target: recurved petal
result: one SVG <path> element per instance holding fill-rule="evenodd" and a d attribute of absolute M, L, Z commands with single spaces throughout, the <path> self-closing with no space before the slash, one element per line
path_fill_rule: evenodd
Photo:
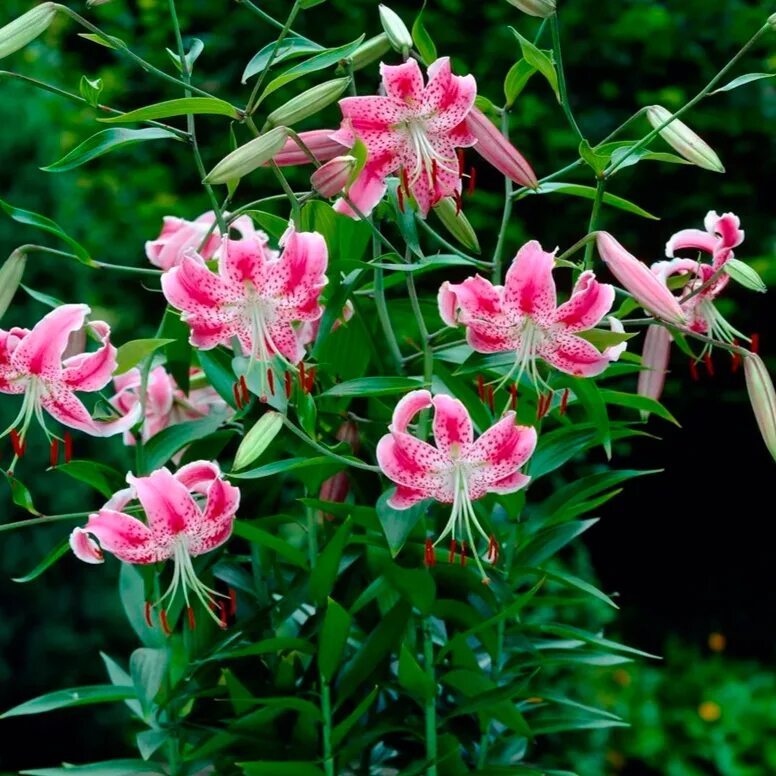
<path fill-rule="evenodd" d="M 369 215 L 383 197 L 387 187 L 385 181 L 386 176 L 397 169 L 399 165 L 399 158 L 395 150 L 388 149 L 377 153 L 370 157 L 360 174 L 347 190 L 347 201 L 344 197 L 337 200 L 334 206 L 335 211 L 356 218 Z"/>
<path fill-rule="evenodd" d="M 458 76 L 452 74 L 449 57 L 441 57 L 431 64 L 428 69 L 428 83 L 423 94 L 424 106 L 432 116 L 428 121 L 428 129 L 433 132 L 448 132 L 454 129 L 465 119 L 472 109 L 477 92 L 476 81 L 472 75 Z"/>
<path fill-rule="evenodd" d="M 463 459 L 475 465 L 476 481 L 489 489 L 491 484 L 496 483 L 512 474 L 524 464 L 533 453 L 537 438 L 535 428 L 515 425 L 515 412 L 508 412 L 504 417 L 484 433 L 464 451 Z"/>
<path fill-rule="evenodd" d="M 187 490 L 205 495 L 212 482 L 219 477 L 221 473 L 218 464 L 214 462 L 202 460 L 198 460 L 185 465 L 178 469 L 174 476 Z"/>
<path fill-rule="evenodd" d="M 71 549 L 78 559 L 90 564 L 99 564 L 104 562 L 104 555 L 98 544 L 90 537 L 87 531 L 81 528 L 77 527 L 72 532 L 69 539 Z"/>
<path fill-rule="evenodd" d="M 62 355 L 67 346 L 70 334 L 83 326 L 86 317 L 91 310 L 86 304 L 66 304 L 53 310 L 41 319 L 27 335 L 20 341 L 11 358 L 12 365 L 18 372 L 41 376 L 50 379 L 57 379 L 62 373 Z"/>
<path fill-rule="evenodd" d="M 432 406 L 433 402 L 430 392 L 424 389 L 411 391 L 403 396 L 397 404 L 392 415 L 392 420 L 389 430 L 396 432 L 405 432 L 415 415 L 419 412 Z"/>
<path fill-rule="evenodd" d="M 95 321 L 88 325 L 100 338 L 101 345 L 98 350 L 92 353 L 85 353 L 73 356 L 65 361 L 62 378 L 66 385 L 74 390 L 88 392 L 101 390 L 110 382 L 112 375 L 116 368 L 116 349 L 110 342 L 110 327 L 102 321 Z"/>
<path fill-rule="evenodd" d="M 176 309 L 189 313 L 208 315 L 228 300 L 227 288 L 222 278 L 209 270 L 200 256 L 190 253 L 185 256 L 179 265 L 162 275 L 162 289 L 167 300 Z"/>
<path fill-rule="evenodd" d="M 397 66 L 388 65 L 381 63 L 380 70 L 385 91 L 388 97 L 400 103 L 420 106 L 424 96 L 424 79 L 417 61 L 411 58 L 402 64 Z"/>
<path fill-rule="evenodd" d="M 211 551 L 225 542 L 231 534 L 233 524 L 240 502 L 240 490 L 218 477 L 212 481 L 207 492 L 207 500 L 202 517 L 197 527 L 193 530 L 189 547 L 191 556 L 196 556 Z"/>
<path fill-rule="evenodd" d="M 142 408 L 138 402 L 127 415 L 112 421 L 97 421 L 93 419 L 86 408 L 71 389 L 61 383 L 49 385 L 46 392 L 40 399 L 41 406 L 53 417 L 65 426 L 82 431 L 92 436 L 101 437 L 109 437 L 129 430 L 140 420 Z"/>
<path fill-rule="evenodd" d="M 393 494 L 388 498 L 387 503 L 392 509 L 403 510 L 409 508 L 428 497 L 422 491 L 406 487 L 402 485 L 397 485 Z"/>
<path fill-rule="evenodd" d="M 720 217 L 715 211 L 709 211 L 706 216 L 704 222 L 705 227 L 710 233 L 719 235 L 722 242 L 722 247 L 727 248 L 735 248 L 743 242 L 745 235 L 744 230 L 740 229 L 740 218 L 731 212 L 725 213 Z"/>
<path fill-rule="evenodd" d="M 511 337 L 507 328 L 478 323 L 473 323 L 467 326 L 466 335 L 467 343 L 478 353 L 498 353 L 516 349 L 520 339 Z"/>
<path fill-rule="evenodd" d="M 569 331 L 575 332 L 587 330 L 595 326 L 610 310 L 616 294 L 612 285 L 599 283 L 595 278 L 595 274 L 591 271 L 585 271 L 580 276 L 569 300 L 558 307 L 556 315 L 556 322 L 564 324 Z"/>
<path fill-rule="evenodd" d="M 720 240 L 712 232 L 695 229 L 684 229 L 676 233 L 670 237 L 666 244 L 666 256 L 670 257 L 674 257 L 676 251 L 687 249 L 702 250 L 712 255 Z"/>
<path fill-rule="evenodd" d="M 458 325 L 457 314 L 458 305 L 455 290 L 456 286 L 452 285 L 449 281 L 444 281 L 439 290 L 437 299 L 439 312 L 441 318 L 446 325 L 454 327 Z"/>
<path fill-rule="evenodd" d="M 83 530 L 96 537 L 102 549 L 111 553 L 121 560 L 129 563 L 140 564 L 151 563 L 166 559 L 171 555 L 162 548 L 157 546 L 151 531 L 145 523 L 122 512 L 104 508 L 91 516 Z"/>
<path fill-rule="evenodd" d="M 519 472 L 515 472 L 489 485 L 488 491 L 501 494 L 507 494 L 515 492 L 526 486 L 532 478 Z"/>
<path fill-rule="evenodd" d="M 542 325 L 547 325 L 553 321 L 556 308 L 556 289 L 552 274 L 554 263 L 554 253 L 545 252 L 537 241 L 533 240 L 521 247 L 507 273 L 504 291 L 504 303 L 506 307 L 512 307 L 522 314 L 530 316 Z"/>
<path fill-rule="evenodd" d="M 444 453 L 450 455 L 455 446 L 459 449 L 464 445 L 472 444 L 473 438 L 473 428 L 471 418 L 464 404 L 456 398 L 443 394 L 439 394 L 433 398 L 434 409 L 433 432 L 437 447 Z"/>
<path fill-rule="evenodd" d="M 610 363 L 610 359 L 607 355 L 600 352 L 589 342 L 567 331 L 553 332 L 553 337 L 547 337 L 539 348 L 539 355 L 548 363 L 561 371 L 571 375 L 583 377 L 591 377 L 602 373 Z"/>
<path fill-rule="evenodd" d="M 339 103 L 343 116 L 347 123 L 347 129 L 344 135 L 341 131 L 334 134 L 335 139 L 344 140 L 349 129 L 364 142 L 371 153 L 378 153 L 385 150 L 395 150 L 402 142 L 402 138 L 392 127 L 407 117 L 408 108 L 388 97 L 374 96 L 360 96 L 341 99 Z"/>
<path fill-rule="evenodd" d="M 276 261 L 265 264 L 262 273 L 262 292 L 275 297 L 285 311 L 291 308 L 301 308 L 299 313 L 312 312 L 317 304 L 321 290 L 327 281 L 325 274 L 328 262 L 328 250 L 324 237 L 316 232 L 299 232 L 290 226 L 281 240 L 282 252 L 280 258 Z"/>
<path fill-rule="evenodd" d="M 460 312 L 459 321 L 467 324 L 473 321 L 481 322 L 501 317 L 503 310 L 502 300 L 503 290 L 478 274 L 477 274 L 456 285 L 451 284 L 448 289 L 455 294 Z"/>
<path fill-rule="evenodd" d="M 431 445 L 407 434 L 394 432 L 381 438 L 377 447 L 377 461 L 384 474 L 395 483 L 422 492 L 425 497 L 433 497 L 439 500 L 452 500 L 452 479 L 448 476 L 451 465 L 449 459 Z"/>
<path fill-rule="evenodd" d="M 266 262 L 272 258 L 268 245 L 268 239 L 266 234 L 260 231 L 255 231 L 240 239 L 232 239 L 228 238 L 223 242 L 219 264 L 219 272 L 222 277 L 232 283 L 242 286 L 247 282 L 253 283 L 254 287 L 259 287 L 262 281 L 262 272 Z"/>
<path fill-rule="evenodd" d="M 267 328 L 267 344 L 270 352 L 277 352 L 294 365 L 304 358 L 305 351 L 304 342 L 304 329 L 296 329 L 289 321 L 276 321 Z"/>

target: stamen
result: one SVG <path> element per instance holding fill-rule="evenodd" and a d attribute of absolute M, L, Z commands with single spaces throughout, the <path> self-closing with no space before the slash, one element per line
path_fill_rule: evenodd
<path fill-rule="evenodd" d="M 316 367 L 312 367 L 309 371 L 307 376 L 306 385 L 306 393 L 311 393 L 314 386 L 315 377 L 316 373 Z"/>
<path fill-rule="evenodd" d="M 759 353 L 759 344 L 760 346 L 759 337 L 759 333 L 752 333 L 750 340 L 750 349 L 752 353 L 757 354 Z"/>
<path fill-rule="evenodd" d="M 697 367 L 697 363 L 695 360 L 691 359 L 689 363 L 689 366 L 691 378 L 694 382 L 699 382 L 699 375 Z"/>
<path fill-rule="evenodd" d="M 485 402 L 485 395 L 484 380 L 482 375 L 478 373 L 476 380 L 478 394 L 480 401 Z"/>
<path fill-rule="evenodd" d="M 298 364 L 299 385 L 303 393 L 306 393 L 306 374 L 305 365 L 303 361 Z"/>
<path fill-rule="evenodd" d="M 494 566 L 498 560 L 500 552 L 499 544 L 498 543 L 493 535 L 490 535 L 488 542 L 488 549 L 486 555 L 486 560 Z"/>
<path fill-rule="evenodd" d="M 495 410 L 494 389 L 492 385 L 487 385 L 487 403 L 492 414 Z"/>
<path fill-rule="evenodd" d="M 72 436 L 68 430 L 64 434 L 64 455 L 65 463 L 69 463 L 72 459 L 73 455 L 73 445 Z"/>
<path fill-rule="evenodd" d="M 455 557 L 457 549 L 457 543 L 455 539 L 451 539 L 449 551 L 448 556 L 448 562 L 452 564 L 455 560 Z"/>
<path fill-rule="evenodd" d="M 711 353 L 707 351 L 704 356 L 704 363 L 709 376 L 713 377 L 715 373 L 714 372 L 714 367 L 712 358 Z"/>
<path fill-rule="evenodd" d="M 160 610 L 160 623 L 165 636 L 169 636 L 172 634 L 172 630 L 170 629 L 167 617 L 167 613 L 166 609 L 162 608 Z"/>
<path fill-rule="evenodd" d="M 239 383 L 235 382 L 233 385 L 233 396 L 237 410 L 242 410 L 243 408 L 240 392 Z"/>
<path fill-rule="evenodd" d="M 54 438 L 50 442 L 50 463 L 51 467 L 56 467 L 58 462 L 59 443 L 58 439 Z"/>
<path fill-rule="evenodd" d="M 287 399 L 290 399 L 292 391 L 292 377 L 290 371 L 284 371 L 284 385 L 285 395 Z"/>
<path fill-rule="evenodd" d="M 559 414 L 562 416 L 566 414 L 569 397 L 570 392 L 568 388 L 565 388 L 562 395 L 559 411 Z"/>
<path fill-rule="evenodd" d="M 247 384 L 245 376 L 241 375 L 239 379 L 242 400 L 243 404 L 247 406 L 250 401 L 250 393 Z"/>
<path fill-rule="evenodd" d="M 741 362 L 741 358 L 739 353 L 735 351 L 731 351 L 731 372 L 736 373 L 739 367 Z M 738 339 L 733 339 L 733 343 L 737 348 L 739 345 Z"/>
<path fill-rule="evenodd" d="M 153 628 L 152 609 L 152 605 L 150 601 L 146 601 L 144 609 L 145 622 L 149 628 Z"/>
<path fill-rule="evenodd" d="M 461 553 L 460 551 L 461 566 L 465 568 L 466 562 L 466 556 L 467 546 L 466 541 L 462 540 L 461 543 Z"/>
<path fill-rule="evenodd" d="M 274 386 L 274 375 L 272 369 L 268 367 L 267 372 L 267 379 L 271 395 L 273 396 L 275 395 Z"/>
<path fill-rule="evenodd" d="M 219 626 L 224 630 L 228 627 L 227 608 L 226 603 L 222 600 L 218 602 L 219 614 Z"/>
<path fill-rule="evenodd" d="M 187 613 L 189 629 L 193 631 L 196 627 L 196 622 L 193 608 L 189 605 L 187 608 Z"/>
<path fill-rule="evenodd" d="M 14 450 L 15 458 L 21 458 L 24 456 L 26 449 L 26 442 L 22 439 L 17 431 L 14 428 L 10 433 L 12 445 Z"/>
<path fill-rule="evenodd" d="M 461 148 L 456 149 L 456 153 L 458 161 L 459 171 L 459 177 L 463 178 L 464 174 L 463 172 L 465 165 L 465 157 L 464 150 Z"/>
<path fill-rule="evenodd" d="M 512 411 L 517 411 L 517 383 L 513 383 L 513 384 L 509 386 L 509 390 L 511 397 L 510 404 Z"/>
<path fill-rule="evenodd" d="M 460 214 L 462 207 L 462 200 L 461 195 L 459 191 L 454 191 L 454 197 L 456 205 L 456 213 L 455 211 L 456 218 Z"/>
<path fill-rule="evenodd" d="M 433 567 L 436 563 L 436 557 L 434 548 L 433 543 L 431 539 L 426 539 L 425 542 L 424 559 L 424 563 L 426 567 Z"/>
<path fill-rule="evenodd" d="M 401 186 L 397 187 L 397 194 L 398 206 L 399 210 L 403 215 L 405 212 L 404 194 Z"/>
<path fill-rule="evenodd" d="M 469 171 L 469 179 L 467 187 L 467 195 L 471 196 L 475 193 L 476 185 L 476 169 L 474 166 L 470 166 Z"/>
<path fill-rule="evenodd" d="M 229 616 L 234 617 L 236 613 L 237 605 L 237 599 L 236 590 L 231 587 L 228 589 L 229 601 Z"/>

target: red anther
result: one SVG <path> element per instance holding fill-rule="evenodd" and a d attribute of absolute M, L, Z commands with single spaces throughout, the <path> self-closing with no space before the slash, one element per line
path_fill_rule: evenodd
<path fill-rule="evenodd" d="M 237 410 L 242 410 L 243 407 L 240 395 L 239 383 L 235 382 L 233 385 L 233 396 Z"/>
<path fill-rule="evenodd" d="M 286 371 L 284 373 L 284 386 L 286 398 L 290 399 L 292 391 L 292 377 L 290 372 Z"/>
<path fill-rule="evenodd" d="M 229 599 L 229 616 L 233 617 L 236 613 L 237 605 L 237 599 L 236 592 L 234 588 L 230 587 L 228 591 Z"/>
<path fill-rule="evenodd" d="M 226 629 L 228 626 L 227 608 L 226 603 L 221 599 L 218 606 L 219 610 L 219 624 L 222 629 Z"/>
<path fill-rule="evenodd" d="M 187 614 L 189 629 L 193 631 L 196 627 L 196 622 L 193 608 L 189 605 L 187 608 Z"/>
<path fill-rule="evenodd" d="M 399 211 L 403 214 L 405 212 L 404 194 L 401 185 L 397 189 L 397 195 L 398 205 Z"/>
<path fill-rule="evenodd" d="M 317 368 L 315 366 L 310 369 L 308 373 L 307 388 L 307 392 L 311 393 L 314 386 L 316 371 Z"/>
<path fill-rule="evenodd" d="M 455 557 L 457 549 L 457 543 L 455 539 L 451 539 L 450 546 L 448 556 L 448 562 L 452 564 L 455 560 Z"/>
<path fill-rule="evenodd" d="M 64 434 L 64 457 L 65 463 L 69 463 L 72 459 L 73 455 L 73 446 L 72 435 L 67 430 Z"/>
<path fill-rule="evenodd" d="M 50 463 L 51 467 L 55 467 L 58 463 L 59 441 L 55 438 L 51 440 L 50 449 Z"/>
<path fill-rule="evenodd" d="M 689 363 L 690 374 L 693 381 L 697 382 L 699 379 L 699 375 L 697 367 L 697 363 L 695 360 L 691 359 Z"/>
<path fill-rule="evenodd" d="M 467 546 L 465 541 L 461 541 L 461 546 L 460 561 L 463 568 L 466 564 L 466 554 Z"/>
<path fill-rule="evenodd" d="M 152 609 L 152 604 L 146 600 L 144 610 L 145 622 L 149 628 L 153 628 Z"/>
<path fill-rule="evenodd" d="M 569 397 L 569 389 L 565 388 L 563 392 L 560 404 L 559 412 L 561 416 L 565 415 L 567 409 Z"/>
<path fill-rule="evenodd" d="M 541 420 L 546 414 L 549 408 L 551 401 L 551 394 L 539 394 L 537 402 L 536 416 L 537 420 Z"/>
<path fill-rule="evenodd" d="M 517 410 L 517 383 L 513 383 L 509 388 L 510 396 L 511 394 L 510 404 L 512 412 Z"/>
<path fill-rule="evenodd" d="M 474 193 L 476 188 L 476 169 L 474 166 L 470 166 L 469 171 L 469 179 L 467 187 L 467 195 L 471 197 Z"/>
<path fill-rule="evenodd" d="M 739 353 L 735 351 L 731 351 L 731 372 L 736 373 L 739 367 L 741 362 L 741 358 Z M 738 340 L 734 339 L 733 343 L 737 348 L 739 345 Z"/>
<path fill-rule="evenodd" d="M 22 442 L 21 438 L 18 433 L 14 428 L 10 435 L 14 453 L 17 458 L 22 458 L 26 450 L 26 442 Z"/>
<path fill-rule="evenodd" d="M 432 183 L 436 185 L 438 174 L 438 165 L 436 160 L 432 159 L 431 167 L 431 171 Z"/>
<path fill-rule="evenodd" d="M 714 367 L 712 358 L 711 354 L 707 352 L 704 356 L 704 363 L 709 376 L 714 376 Z"/>
<path fill-rule="evenodd" d="M 429 567 L 436 565 L 436 557 L 434 548 L 433 543 L 431 539 L 425 539 L 424 560 L 424 566 Z"/>
<path fill-rule="evenodd" d="M 477 389 L 479 398 L 483 403 L 485 400 L 485 393 L 484 380 L 482 375 L 478 375 L 476 380 L 477 384 Z"/>
<path fill-rule="evenodd" d="M 463 178 L 463 172 L 465 165 L 465 157 L 464 152 L 462 148 L 457 148 L 456 152 L 458 160 L 459 172 L 459 177 Z"/>
<path fill-rule="evenodd" d="M 457 217 L 460 213 L 462 208 L 462 200 L 460 192 L 456 191 L 454 193 L 454 197 L 456 205 L 456 210 L 455 214 Z"/>
<path fill-rule="evenodd" d="M 166 636 L 169 636 L 173 633 L 169 626 L 166 609 L 162 608 L 159 615 L 160 622 L 163 631 Z"/>
<path fill-rule="evenodd" d="M 406 168 L 402 166 L 401 173 L 401 181 L 404 192 L 408 195 L 410 194 L 409 183 L 409 177 Z"/>
<path fill-rule="evenodd" d="M 487 385 L 487 401 L 490 411 L 493 412 L 495 411 L 494 389 L 492 385 Z"/>
<path fill-rule="evenodd" d="M 267 378 L 270 392 L 273 396 L 275 395 L 274 386 L 274 374 L 271 368 L 267 368 Z"/>
<path fill-rule="evenodd" d="M 758 354 L 759 350 L 759 333 L 752 333 L 750 340 L 750 349 L 753 354 Z"/>
<path fill-rule="evenodd" d="M 500 551 L 499 545 L 494 536 L 492 534 L 489 538 L 488 547 L 486 555 L 486 560 L 494 566 L 497 562 L 499 557 Z"/>
<path fill-rule="evenodd" d="M 307 383 L 305 365 L 303 361 L 298 364 L 299 376 L 299 384 L 302 391 L 306 394 L 306 381 Z"/>
<path fill-rule="evenodd" d="M 239 380 L 241 392 L 241 396 L 243 405 L 248 405 L 250 398 L 250 393 L 247 384 L 245 376 L 240 376 Z"/>

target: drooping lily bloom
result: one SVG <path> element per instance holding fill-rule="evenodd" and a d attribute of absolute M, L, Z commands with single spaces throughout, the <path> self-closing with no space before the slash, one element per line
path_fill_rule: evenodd
<path fill-rule="evenodd" d="M 109 383 L 116 366 L 116 349 L 110 342 L 110 327 L 103 321 L 92 321 L 86 325 L 100 339 L 100 346 L 95 352 L 82 352 L 63 359 L 71 334 L 82 328 L 91 309 L 85 304 L 67 304 L 54 309 L 36 324 L 32 330 L 13 328 L 8 331 L 0 330 L 0 393 L 24 395 L 21 411 L 11 425 L 1 436 L 13 431 L 16 440 L 15 447 L 23 446 L 32 418 L 36 417 L 49 437 L 53 438 L 46 428 L 43 415 L 44 410 L 62 424 L 94 436 L 109 436 L 126 431 L 139 420 L 139 408 L 119 419 L 105 422 L 94 420 L 75 392 L 98 392 Z"/>
<path fill-rule="evenodd" d="M 212 259 L 222 244 L 222 239 L 218 229 L 212 228 L 216 221 L 215 214 L 211 211 L 200 216 L 192 222 L 176 217 L 164 216 L 162 231 L 156 240 L 146 242 L 145 249 L 149 261 L 163 270 L 167 270 L 181 263 L 184 255 L 191 250 L 198 251 L 205 260 Z M 249 217 L 243 216 L 234 221 L 230 228 L 237 230 L 245 237 L 255 230 Z"/>
<path fill-rule="evenodd" d="M 367 147 L 367 164 L 349 190 L 348 198 L 363 214 L 369 214 L 385 193 L 385 177 L 400 171 L 404 193 L 413 197 L 423 217 L 441 198 L 460 195 L 461 171 L 455 148 L 471 146 L 477 141 L 464 122 L 472 107 L 477 93 L 474 76 L 456 76 L 452 74 L 449 59 L 444 56 L 428 66 L 428 81 L 425 85 L 419 65 L 413 58 L 398 66 L 381 65 L 382 84 L 386 96 L 363 96 L 343 98 L 340 102 L 343 118 L 341 129 L 331 135 L 333 139 L 350 148 L 358 137 Z M 339 212 L 355 215 L 344 198 L 334 206 Z"/>
<path fill-rule="evenodd" d="M 221 344 L 230 345 L 232 338 L 237 338 L 241 347 L 250 357 L 251 364 L 258 362 L 267 363 L 276 354 L 293 365 L 304 357 L 303 331 L 305 322 L 316 321 L 324 311 L 319 302 L 320 293 L 327 281 L 325 273 L 328 259 L 327 247 L 323 236 L 314 232 L 297 232 L 291 226 L 280 240 L 281 254 L 270 249 L 267 236 L 259 230 L 239 240 L 226 239 L 219 254 L 218 273 L 211 272 L 197 253 L 188 253 L 180 264 L 162 276 L 162 289 L 169 303 L 183 313 L 182 318 L 191 328 L 190 344 L 205 351 Z"/>
<path fill-rule="evenodd" d="M 188 420 L 195 420 L 206 416 L 214 409 L 228 410 L 226 403 L 210 385 L 202 384 L 205 374 L 200 370 L 191 370 L 190 378 L 192 385 L 188 396 L 180 389 L 172 375 L 167 372 L 163 366 L 158 366 L 151 370 L 148 378 L 145 411 L 142 425 L 140 429 L 141 438 L 145 441 L 167 427 Z M 114 378 L 114 386 L 116 393 L 110 403 L 123 415 L 132 414 L 140 401 L 141 373 L 135 368 Z M 136 437 L 128 430 L 124 436 L 124 444 L 135 445 Z"/>
<path fill-rule="evenodd" d="M 181 586 L 189 615 L 189 622 L 193 623 L 190 593 L 194 595 L 218 622 L 211 610 L 214 596 L 220 595 L 197 578 L 191 559 L 211 551 L 228 541 L 240 500 L 240 490 L 224 481 L 216 463 L 197 461 L 186 465 L 173 474 L 166 468 L 161 468 L 144 477 L 126 475 L 129 487 L 118 492 L 97 512 L 91 515 L 83 528 L 75 528 L 70 537 L 70 546 L 77 557 L 87 563 L 96 564 L 104 562 L 103 550 L 127 563 L 144 565 L 173 559 L 174 569 L 171 584 L 156 604 L 161 605 L 172 601 Z M 132 501 L 137 501 L 145 514 L 146 523 L 130 514 Z M 162 608 L 162 624 L 166 629 L 166 616 Z"/>
<path fill-rule="evenodd" d="M 504 286 L 495 286 L 479 275 L 468 278 L 459 284 L 443 283 L 438 298 L 440 314 L 444 322 L 451 326 L 465 325 L 468 344 L 475 350 L 482 353 L 515 352 L 515 364 L 511 373 L 529 374 L 536 386 L 547 385 L 539 375 L 536 361 L 540 358 L 562 372 L 579 376 L 593 376 L 602 372 L 622 352 L 620 345 L 602 352 L 577 334 L 595 327 L 609 311 L 614 301 L 614 289 L 611 285 L 599 283 L 591 270 L 581 274 L 568 301 L 558 306 L 553 276 L 554 253 L 545 252 L 537 241 L 530 241 L 519 250 L 507 273 Z"/>
<path fill-rule="evenodd" d="M 426 560 L 433 562 L 433 547 L 451 536 L 450 554 L 453 558 L 460 540 L 463 560 L 468 542 L 485 583 L 489 581 L 475 548 L 473 528 L 488 542 L 487 560 L 494 561 L 498 551 L 495 540 L 485 532 L 475 513 L 472 502 L 490 493 L 510 494 L 525 486 L 530 478 L 519 471 L 534 451 L 537 437 L 534 428 L 515 425 L 515 412 L 509 412 L 475 441 L 472 422 L 466 407 L 458 400 L 446 395 L 432 396 L 427 390 L 416 390 L 407 394 L 396 405 L 388 434 L 382 437 L 377 446 L 377 460 L 384 474 L 398 485 L 388 504 L 395 509 L 406 509 L 423 499 L 432 498 L 439 502 L 452 504 L 452 512 L 444 530 L 433 544 L 427 543 Z M 408 427 L 416 413 L 434 406 L 433 431 L 436 447 L 408 433 Z"/>

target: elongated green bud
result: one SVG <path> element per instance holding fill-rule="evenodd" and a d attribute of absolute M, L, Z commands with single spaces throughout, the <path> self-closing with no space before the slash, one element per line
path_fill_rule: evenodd
<path fill-rule="evenodd" d="M 776 461 L 776 392 L 772 381 L 763 361 L 757 354 L 748 353 L 744 359 L 744 367 L 747 390 L 757 423 L 766 446 Z"/>
<path fill-rule="evenodd" d="M 382 33 L 366 41 L 356 49 L 350 59 L 353 71 L 360 70 L 378 60 L 392 48 L 391 43 L 386 33 Z"/>
<path fill-rule="evenodd" d="M 724 271 L 738 283 L 751 290 L 763 293 L 767 292 L 767 286 L 759 274 L 754 268 L 735 258 L 730 258 L 724 264 Z"/>
<path fill-rule="evenodd" d="M 250 141 L 229 154 L 216 165 L 205 178 L 205 183 L 216 184 L 237 180 L 267 162 L 282 149 L 288 136 L 288 131 L 286 127 L 278 127 Z"/>
<path fill-rule="evenodd" d="M 776 29 L 776 13 L 774 13 L 769 16 L 767 22 L 772 28 Z"/>
<path fill-rule="evenodd" d="M 509 3 L 525 13 L 532 16 L 543 18 L 547 18 L 556 13 L 556 0 L 508 0 Z"/>
<path fill-rule="evenodd" d="M 247 433 L 239 446 L 234 459 L 234 470 L 242 469 L 254 462 L 267 448 L 283 426 L 283 417 L 279 412 L 267 411 Z"/>
<path fill-rule="evenodd" d="M 47 2 L 36 6 L 21 16 L 4 26 L 0 30 L 0 60 L 25 46 L 44 32 L 49 26 L 57 12 L 56 4 L 52 2 Z"/>
<path fill-rule="evenodd" d="M 453 198 L 445 197 L 434 207 L 434 211 L 450 234 L 465 247 L 479 254 L 480 248 L 477 236 L 469 221 L 460 209 Z"/>
<path fill-rule="evenodd" d="M 681 156 L 688 161 L 704 169 L 721 173 L 725 171 L 724 167 L 719 157 L 709 145 L 685 124 L 676 118 L 658 133 Z M 654 105 L 647 108 L 647 118 L 651 125 L 656 129 L 665 123 L 673 114 L 662 106 Z"/>
<path fill-rule="evenodd" d="M 27 258 L 25 251 L 21 249 L 17 249 L 12 252 L 8 258 L 0 268 L 0 319 L 8 308 L 21 282 L 25 267 Z"/>
<path fill-rule="evenodd" d="M 390 8 L 380 3 L 379 10 L 380 20 L 386 35 L 394 49 L 401 53 L 406 57 L 413 43 L 411 33 L 400 17 Z"/>
<path fill-rule="evenodd" d="M 317 113 L 338 99 L 347 88 L 350 82 L 350 77 L 344 77 L 325 82 L 303 92 L 275 110 L 267 116 L 266 126 L 290 126 Z"/>

